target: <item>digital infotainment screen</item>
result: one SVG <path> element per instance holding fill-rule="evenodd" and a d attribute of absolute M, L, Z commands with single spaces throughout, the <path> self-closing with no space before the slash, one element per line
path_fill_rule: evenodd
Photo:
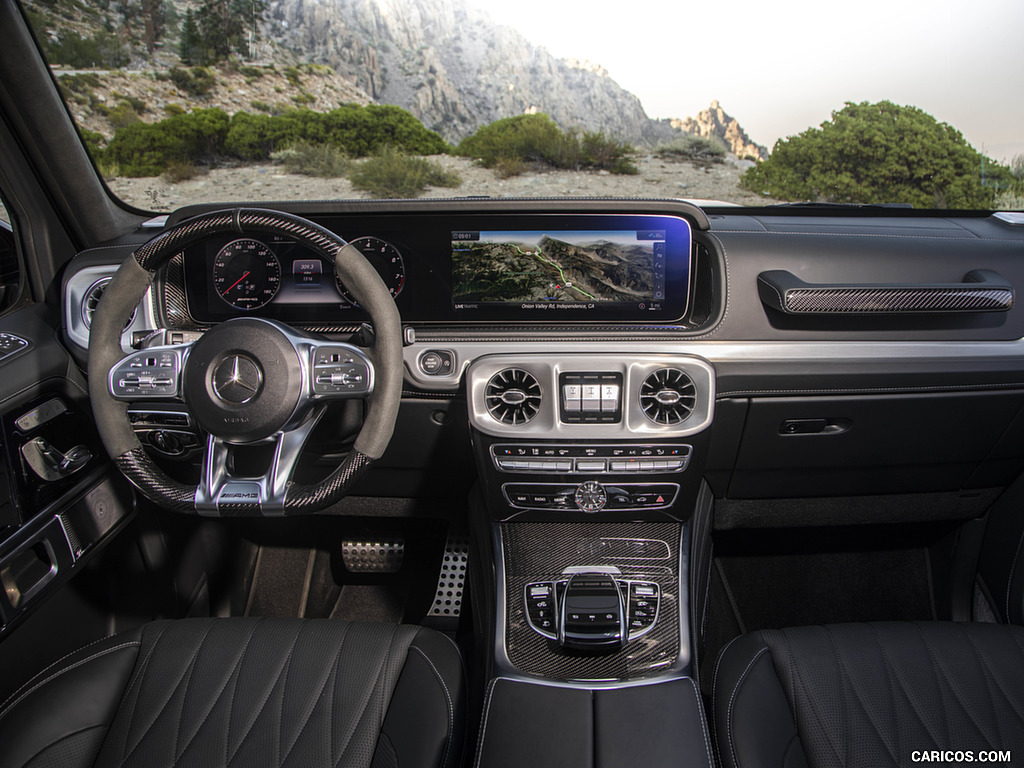
<path fill-rule="evenodd" d="M 377 217 L 324 216 L 317 221 L 359 249 L 374 266 L 393 297 L 405 322 L 638 323 L 660 323 L 685 317 L 690 291 L 692 236 L 687 220 L 677 215 L 532 213 L 397 214 Z M 251 313 L 290 322 L 322 325 L 359 323 L 367 315 L 334 276 L 332 264 L 289 238 L 242 233 L 209 239 L 186 249 L 183 267 L 189 314 L 199 322 L 214 322 Z"/>
<path fill-rule="evenodd" d="M 558 305 L 564 308 L 593 308 L 596 303 L 628 304 L 637 309 L 658 308 L 665 299 L 666 279 L 666 233 L 663 228 L 625 231 L 597 230 L 565 231 L 458 231 L 452 233 L 452 295 L 455 309 L 478 308 L 480 304 L 515 305 L 524 310 L 537 309 L 539 305 Z"/>
<path fill-rule="evenodd" d="M 568 227 L 566 220 L 552 221 L 553 227 L 497 227 L 451 230 L 451 263 L 452 307 L 456 316 L 469 317 L 557 321 L 557 316 L 570 316 L 577 320 L 608 320 L 627 317 L 659 319 L 684 313 L 689 281 L 690 237 L 685 222 L 667 217 L 589 217 L 577 219 L 580 224 L 600 225 Z M 546 221 L 536 217 L 533 223 Z"/>

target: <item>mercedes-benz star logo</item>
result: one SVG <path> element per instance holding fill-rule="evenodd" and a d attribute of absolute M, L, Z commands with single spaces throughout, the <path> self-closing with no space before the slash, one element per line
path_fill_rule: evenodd
<path fill-rule="evenodd" d="M 258 365 L 248 357 L 236 354 L 225 358 L 215 369 L 212 382 L 214 391 L 223 401 L 233 404 L 244 404 L 253 399 L 259 391 L 262 380 L 262 373 Z"/>

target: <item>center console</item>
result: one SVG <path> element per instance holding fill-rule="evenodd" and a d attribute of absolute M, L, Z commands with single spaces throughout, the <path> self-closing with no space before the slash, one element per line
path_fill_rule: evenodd
<path fill-rule="evenodd" d="M 692 679 L 687 568 L 690 543 L 689 521 L 697 502 L 714 403 L 714 372 L 704 360 L 690 355 L 640 354 L 623 351 L 606 354 L 580 353 L 492 355 L 477 358 L 467 370 L 468 405 L 485 512 L 490 520 L 496 563 L 495 679 L 489 692 L 488 711 L 516 711 L 517 733 L 489 717 L 481 738 L 480 765 L 604 763 L 618 753 L 644 757 L 644 765 L 676 764 L 682 758 L 699 765 L 711 765 L 703 711 Z M 650 712 L 655 701 L 664 723 L 634 722 L 629 734 L 615 735 L 620 717 L 631 722 L 635 708 Z M 594 753 L 590 762 L 555 746 L 576 738 Z M 648 743 L 640 752 L 622 748 L 639 737 Z"/>

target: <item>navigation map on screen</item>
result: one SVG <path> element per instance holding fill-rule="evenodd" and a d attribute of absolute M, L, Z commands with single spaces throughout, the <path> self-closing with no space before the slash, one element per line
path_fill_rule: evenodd
<path fill-rule="evenodd" d="M 640 303 L 664 300 L 665 282 L 665 230 L 627 231 L 489 231 L 452 233 L 453 302 L 456 308 L 466 304 L 495 303 L 553 303 L 592 304 L 597 302 Z"/>

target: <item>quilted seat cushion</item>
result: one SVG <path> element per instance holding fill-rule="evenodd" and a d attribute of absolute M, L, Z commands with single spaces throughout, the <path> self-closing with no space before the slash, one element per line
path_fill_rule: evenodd
<path fill-rule="evenodd" d="M 201 619 L 151 623 L 138 631 L 106 640 L 64 661 L 19 692 L 0 711 L 0 743 L 11 744 L 11 765 L 125 767 L 217 766 L 330 768 L 378 764 L 444 766 L 457 760 L 462 701 L 462 665 L 457 651 L 447 638 L 414 626 L 319 620 L 263 619 Z M 46 726 L 48 733 L 34 733 L 32 725 Z M 97 674 L 88 673 L 96 664 L 106 666 Z"/>
<path fill-rule="evenodd" d="M 767 766 L 811 766 L 815 768 L 874 768 L 910 765 L 935 752 L 971 752 L 977 761 L 982 751 L 1010 752 L 1013 759 L 1024 759 L 1024 628 L 989 624 L 922 622 L 830 625 L 755 632 L 737 639 L 722 652 L 715 671 L 714 718 L 720 759 L 727 768 Z"/>

